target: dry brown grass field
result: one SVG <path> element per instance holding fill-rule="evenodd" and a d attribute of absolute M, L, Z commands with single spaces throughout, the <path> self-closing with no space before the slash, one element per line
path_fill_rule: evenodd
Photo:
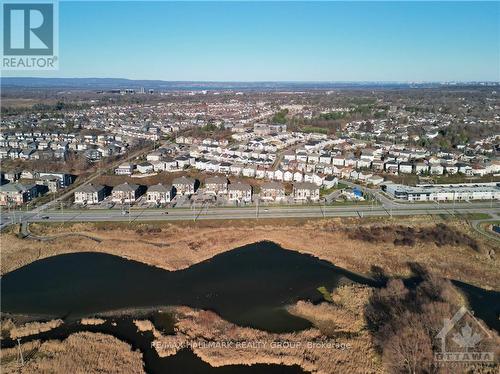
<path fill-rule="evenodd" d="M 418 263 L 436 277 L 458 279 L 485 288 L 498 289 L 500 274 L 494 247 L 464 222 L 432 220 L 420 218 L 400 218 L 396 221 L 341 219 L 312 220 L 308 219 L 242 221 L 209 221 L 166 223 L 111 223 L 31 224 L 30 229 L 35 235 L 56 237 L 45 241 L 18 238 L 14 228 L 1 234 L 1 270 L 4 274 L 39 259 L 60 254 L 87 251 L 107 253 L 169 270 L 183 269 L 231 249 L 261 240 L 273 241 L 286 248 L 315 256 L 360 274 L 375 275 L 374 268 L 381 269 L 387 277 L 411 275 L 412 263 Z M 389 371 L 385 361 L 390 353 L 380 354 L 372 332 L 367 325 L 366 309 L 374 299 L 375 289 L 358 285 L 344 285 L 331 292 L 331 301 L 315 305 L 302 300 L 287 308 L 290 313 L 310 321 L 314 327 L 294 333 L 277 334 L 235 325 L 222 319 L 213 312 L 183 307 L 170 307 L 175 316 L 175 335 L 163 335 L 150 320 L 134 320 L 139 331 L 152 331 L 159 356 L 171 356 L 184 346 L 190 346 L 196 355 L 213 366 L 264 363 L 295 365 L 316 373 L 381 373 Z M 140 353 L 132 352 L 127 344 L 102 334 L 78 333 L 61 342 L 36 343 L 41 356 L 36 355 L 23 372 L 129 372 L 130 367 L 142 371 Z M 127 363 L 128 369 L 117 363 L 113 371 L 98 362 L 95 351 L 99 357 L 110 355 Z M 21 327 L 9 326 L 10 333 L 26 330 L 33 333 L 52 326 L 26 324 Z M 93 349 L 67 352 L 84 341 Z M 15 351 L 4 350 L 2 363 L 11 360 Z M 103 323 L 103 319 L 83 319 L 82 324 Z M 231 350 L 213 342 L 231 342 Z M 453 304 L 464 304 L 459 294 Z M 77 355 L 84 357 L 78 364 Z M 104 348 L 111 343 L 114 349 Z"/>
<path fill-rule="evenodd" d="M 340 302 L 334 306 L 326 302 L 318 305 L 301 302 L 290 307 L 290 312 L 313 322 L 313 327 L 299 332 L 278 334 L 235 325 L 222 319 L 213 312 L 181 307 L 172 308 L 172 312 L 176 315 L 175 335 L 163 335 L 147 320 L 135 321 L 139 331 L 151 330 L 155 337 L 154 346 L 161 357 L 173 355 L 182 347 L 191 347 L 194 353 L 204 361 L 215 367 L 240 364 L 250 365 L 260 363 L 290 365 L 298 365 L 307 371 L 318 373 L 354 372 L 373 373 L 384 372 L 374 350 L 363 316 L 363 310 L 371 293 L 370 288 L 362 286 L 343 286 L 333 294 L 334 300 Z"/>
<path fill-rule="evenodd" d="M 396 221 L 368 219 L 363 220 L 345 219 L 316 219 L 240 221 L 208 221 L 168 223 L 106 223 L 30 224 L 30 231 L 38 235 L 52 235 L 75 234 L 69 241 L 67 236 L 46 241 L 17 238 L 16 229 L 1 234 L 1 273 L 4 274 L 39 259 L 61 254 L 87 251 L 108 253 L 169 270 L 182 269 L 234 248 L 259 241 L 267 240 L 275 242 L 285 248 L 313 255 L 354 272 L 371 275 L 374 268 L 380 268 L 389 276 L 407 276 L 411 274 L 411 263 L 419 263 L 433 273 L 444 278 L 457 279 L 488 289 L 496 289 L 500 283 L 499 259 L 494 252 L 496 248 L 462 221 L 433 221 L 428 218 L 400 218 Z M 100 240 L 96 241 L 77 234 L 87 235 Z"/>
<path fill-rule="evenodd" d="M 18 351 L 17 347 L 1 350 L 2 373 L 21 373 L 25 374 L 58 373 L 88 374 L 137 373 L 144 373 L 142 357 L 141 353 L 137 351 L 132 351 L 130 345 L 117 339 L 112 336 L 98 333 L 80 332 L 72 335 L 62 341 L 48 341 L 44 342 L 36 341 L 22 344 L 21 348 L 25 354 L 34 353 L 24 366 L 20 366 L 17 359 Z"/>

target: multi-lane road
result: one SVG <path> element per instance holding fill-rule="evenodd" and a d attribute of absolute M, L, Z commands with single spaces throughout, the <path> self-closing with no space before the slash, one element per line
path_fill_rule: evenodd
<path fill-rule="evenodd" d="M 500 202 L 480 202 L 472 203 L 462 202 L 444 204 L 430 203 L 400 204 L 387 206 L 383 203 L 379 205 L 357 205 L 335 206 L 322 205 L 294 206 L 287 206 L 216 208 L 205 207 L 194 209 L 173 208 L 169 209 L 132 209 L 128 212 L 117 209 L 93 209 L 62 211 L 47 210 L 42 212 L 11 212 L 2 214 L 2 226 L 13 223 L 28 222 L 90 222 L 123 221 L 127 222 L 148 221 L 200 220 L 213 219 L 230 219 L 303 218 L 350 217 L 381 217 L 423 215 L 450 215 L 460 217 L 467 214 L 476 213 L 488 213 L 493 219 L 497 219 L 500 214 Z"/>

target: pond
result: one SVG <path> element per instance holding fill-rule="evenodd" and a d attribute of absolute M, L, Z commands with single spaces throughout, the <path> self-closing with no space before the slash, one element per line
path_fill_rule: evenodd
<path fill-rule="evenodd" d="M 5 275 L 2 279 L 2 294 L 1 307 L 4 312 L 38 315 L 47 318 L 56 318 L 76 319 L 84 316 L 112 310 L 148 307 L 159 305 L 181 305 L 212 310 L 225 319 L 241 326 L 249 326 L 273 332 L 287 332 L 300 330 L 309 327 L 308 322 L 287 313 L 285 307 L 299 300 L 319 301 L 323 297 L 316 289 L 322 285 L 330 290 L 344 282 L 374 283 L 370 280 L 308 255 L 284 249 L 271 242 L 260 242 L 224 253 L 184 270 L 168 271 L 107 254 L 95 253 L 82 253 L 62 255 L 40 260 Z"/>
<path fill-rule="evenodd" d="M 67 322 L 57 329 L 31 337 L 42 339 L 63 339 L 73 332 L 82 330 L 109 333 L 139 349 L 143 352 L 147 372 L 163 372 L 167 370 L 202 373 L 302 373 L 301 368 L 275 365 L 232 366 L 213 368 L 187 349 L 180 350 L 175 356 L 160 358 L 151 347 L 152 333 L 138 333 L 130 318 L 120 318 L 115 326 L 108 320 L 104 325 L 83 327 L 75 321 L 85 316 L 124 309 L 131 310 L 150 309 L 156 306 L 181 305 L 212 310 L 225 319 L 241 326 L 248 326 L 272 332 L 289 332 L 309 328 L 310 322 L 287 313 L 286 306 L 300 300 L 321 301 L 323 296 L 316 288 L 323 286 L 330 290 L 344 283 L 360 283 L 375 286 L 382 286 L 380 282 L 353 273 L 312 256 L 284 249 L 271 242 L 260 242 L 226 252 L 184 270 L 168 271 L 118 257 L 99 253 L 82 253 L 61 255 L 37 261 L 3 276 L 1 286 L 2 295 L 1 306 L 3 312 L 36 316 L 47 319 L 62 318 Z M 485 290 L 457 281 L 453 281 L 466 295 L 475 314 L 496 330 L 500 329 L 498 318 L 500 311 L 499 292 Z M 1 346 L 8 346 L 14 342 L 4 341 Z"/>

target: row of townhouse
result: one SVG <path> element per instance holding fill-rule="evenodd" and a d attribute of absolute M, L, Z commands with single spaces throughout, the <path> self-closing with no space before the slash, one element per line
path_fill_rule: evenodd
<path fill-rule="evenodd" d="M 75 134 L 51 134 L 38 136 L 40 133 L 27 132 L 8 135 L 2 135 L 0 138 L 0 159 L 48 160 L 53 159 L 65 159 L 69 151 L 84 152 L 86 157 L 93 160 L 118 154 L 122 154 L 126 149 L 126 145 L 113 136 L 97 135 L 84 135 L 78 136 Z"/>
<path fill-rule="evenodd" d="M 173 158 L 168 156 L 156 161 L 146 161 L 138 164 L 132 163 L 123 163 L 114 169 L 114 173 L 117 175 L 132 175 L 136 170 L 138 173 L 145 174 L 155 172 L 160 172 L 164 171 L 171 172 L 180 171 L 190 166 L 195 165 L 195 158 L 187 155 L 180 155 Z"/>
<path fill-rule="evenodd" d="M 496 160 L 479 164 L 472 164 L 460 162 L 450 162 L 444 163 L 442 159 L 433 159 L 417 161 L 399 161 L 393 158 L 384 160 L 363 158 L 363 156 L 357 158 L 352 155 L 348 156 L 321 154 L 309 154 L 306 152 L 287 152 L 284 156 L 281 167 L 285 169 L 288 168 L 300 170 L 308 172 L 319 172 L 327 174 L 340 174 L 341 167 L 351 167 L 355 169 L 362 170 L 372 169 L 375 172 L 385 172 L 395 174 L 429 174 L 436 175 L 461 173 L 465 175 L 477 175 L 481 176 L 500 172 L 500 161 Z"/>
<path fill-rule="evenodd" d="M 190 195 L 195 192 L 199 184 L 198 180 L 183 176 L 173 180 L 172 185 L 164 185 L 160 183 L 156 185 L 150 186 L 146 190 L 144 186 L 126 182 L 116 186 L 110 191 L 111 201 L 122 204 L 135 203 L 139 197 L 145 194 L 146 202 L 161 204 L 170 202 L 175 195 Z M 204 193 L 227 197 L 228 201 L 240 204 L 252 203 L 253 188 L 248 184 L 241 181 L 230 183 L 224 176 L 208 177 L 205 182 Z M 89 184 L 77 188 L 74 193 L 74 200 L 76 204 L 87 205 L 97 204 L 103 201 L 108 194 L 109 188 L 101 185 Z M 294 183 L 292 195 L 296 202 L 319 201 L 319 188 L 316 184 L 308 182 Z M 260 189 L 260 199 L 269 202 L 282 202 L 286 199 L 285 188 L 281 183 L 275 182 L 263 183 Z"/>
<path fill-rule="evenodd" d="M 205 180 L 205 188 L 204 193 L 219 196 L 226 196 L 230 202 L 249 203 L 252 201 L 252 187 L 248 184 L 244 182 L 238 181 L 234 183 L 229 183 L 226 177 L 218 176 L 210 177 Z M 262 201 L 269 202 L 282 202 L 286 200 L 285 188 L 283 184 L 275 181 L 272 181 L 261 184 L 259 197 Z M 293 184 L 293 198 L 297 201 L 319 201 L 319 186 L 310 182 L 299 182 Z"/>
<path fill-rule="evenodd" d="M 372 170 L 383 171 L 396 174 L 427 174 L 436 175 L 451 174 L 451 175 L 459 173 L 469 176 L 483 176 L 489 174 L 494 174 L 500 172 L 500 161 L 495 161 L 488 163 L 470 165 L 470 164 L 457 162 L 452 164 L 430 163 L 426 161 L 414 162 L 407 162 L 387 161 L 382 164 L 378 163 L 372 164 Z"/>
<path fill-rule="evenodd" d="M 0 187 L 0 205 L 21 205 L 30 201 L 33 199 L 46 193 L 54 193 L 69 186 L 74 180 L 74 176 L 66 173 L 54 172 L 38 172 L 25 170 L 25 171 L 2 172 L 1 178 L 2 184 Z M 19 180 L 28 181 L 30 183 L 20 183 Z"/>
<path fill-rule="evenodd" d="M 107 186 L 92 184 L 87 184 L 76 189 L 74 193 L 74 203 L 81 205 L 93 205 L 98 204 L 104 200 L 108 194 L 109 189 Z M 140 185 L 126 182 L 112 188 L 111 193 L 111 201 L 116 203 L 125 204 L 135 203 L 144 193 L 145 188 Z M 160 183 L 159 184 L 148 187 L 146 193 L 146 201 L 151 203 L 162 204 L 170 202 L 177 192 L 173 185 L 164 185 Z"/>
<path fill-rule="evenodd" d="M 24 184 L 17 182 L 12 182 L 0 186 L 0 206 L 19 206 L 24 204 L 39 196 L 40 192 L 40 187 L 35 184 Z"/>
<path fill-rule="evenodd" d="M 69 152 L 65 149 L 51 150 L 52 149 L 40 150 L 31 149 L 11 148 L 0 148 L 0 159 L 9 159 L 16 160 L 14 159 L 29 160 L 50 160 L 54 159 L 59 160 L 64 160 Z"/>

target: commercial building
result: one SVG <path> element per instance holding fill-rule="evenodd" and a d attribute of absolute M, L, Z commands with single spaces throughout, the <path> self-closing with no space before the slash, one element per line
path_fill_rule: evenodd
<path fill-rule="evenodd" d="M 428 185 L 420 185 L 415 187 L 391 183 L 383 186 L 383 190 L 396 199 L 412 201 L 458 201 L 481 200 L 500 200 L 500 185 L 495 183 L 471 184 Z"/>

